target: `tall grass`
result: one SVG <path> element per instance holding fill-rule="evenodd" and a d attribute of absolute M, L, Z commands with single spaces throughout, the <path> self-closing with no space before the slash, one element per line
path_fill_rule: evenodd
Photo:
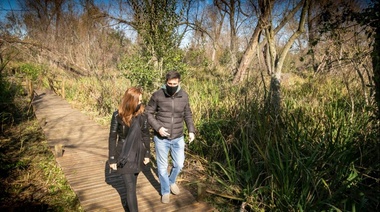
<path fill-rule="evenodd" d="M 84 111 L 91 116 L 98 122 L 102 124 L 108 125 L 110 120 L 111 114 L 118 106 L 119 102 L 125 91 L 130 85 L 129 81 L 123 77 L 110 76 L 110 77 L 99 78 L 97 77 L 84 77 L 76 79 L 72 79 L 66 80 L 65 86 L 66 94 L 66 98 L 73 104 L 77 107 Z"/>
<path fill-rule="evenodd" d="M 344 86 L 333 79 L 323 79 L 325 83 L 321 84 L 321 78 L 318 82 L 311 80 L 288 90 L 284 89 L 284 110 L 280 117 L 275 117 L 267 113 L 262 103 L 264 95 L 258 88 L 246 87 L 235 88 L 223 87 L 223 83 L 209 83 L 205 85 L 201 82 L 192 84 L 193 90 L 202 90 L 205 86 L 216 93 L 208 97 L 209 109 L 202 108 L 202 103 L 196 99 L 194 103 L 197 119 L 198 128 L 201 136 L 201 142 L 193 149 L 208 159 L 213 174 L 212 179 L 218 182 L 222 188 L 220 192 L 227 193 L 244 200 L 252 210 L 278 210 L 282 211 L 339 210 L 343 211 L 377 209 L 379 202 L 379 186 L 374 186 L 379 179 L 379 165 L 369 161 L 379 159 L 379 148 L 378 135 L 370 111 L 366 111 L 365 101 L 358 92 L 355 96 L 355 108 L 344 90 Z M 208 93 L 204 91 L 203 95 L 191 93 L 192 97 L 207 99 Z M 222 95 L 227 88 L 228 94 Z M 200 115 L 196 113 L 202 111 Z"/>

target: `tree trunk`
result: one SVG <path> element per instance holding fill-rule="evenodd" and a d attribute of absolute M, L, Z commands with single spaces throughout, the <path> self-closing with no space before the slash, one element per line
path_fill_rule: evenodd
<path fill-rule="evenodd" d="M 216 58 L 215 60 L 216 56 L 216 50 L 217 50 L 215 45 L 215 41 L 213 44 L 212 55 L 211 60 L 212 62 L 211 67 L 212 71 L 216 65 Z"/>
<path fill-rule="evenodd" d="M 233 80 L 233 84 L 237 84 L 243 81 L 244 77 L 246 74 L 247 69 L 249 65 L 252 60 L 255 53 L 256 47 L 257 47 L 260 34 L 260 33 L 262 29 L 259 25 L 255 28 L 255 30 L 249 42 L 249 44 L 247 48 L 244 53 L 240 63 L 236 74 Z"/>
<path fill-rule="evenodd" d="M 232 73 L 236 73 L 237 65 L 237 59 L 236 42 L 237 38 L 236 34 L 235 17 L 235 2 L 233 1 L 230 6 L 231 6 L 231 9 L 229 17 L 230 29 L 230 55 L 231 67 Z"/>
<path fill-rule="evenodd" d="M 380 121 L 380 27 L 376 27 L 375 41 L 374 43 L 372 55 L 373 75 L 374 73 L 373 79 L 375 86 L 375 98 L 377 105 L 377 117 Z"/>
<path fill-rule="evenodd" d="M 275 46 L 275 42 L 274 33 L 271 27 L 269 27 L 265 30 L 266 34 L 267 42 L 268 47 L 267 47 L 269 58 L 267 58 L 267 66 L 270 67 L 273 72 L 271 74 L 270 95 L 269 96 L 271 105 L 270 108 L 275 116 L 278 115 L 281 109 L 281 76 L 282 72 L 283 64 L 288 53 L 291 47 L 295 41 L 305 30 L 305 22 L 307 13 L 309 9 L 309 0 L 304 0 L 304 2 L 300 19 L 297 31 L 291 36 L 283 48 L 280 54 L 277 55 Z"/>
<path fill-rule="evenodd" d="M 266 101 L 266 106 L 270 114 L 271 114 L 275 117 L 276 117 L 280 114 L 281 108 L 282 97 L 281 92 L 281 79 L 280 81 L 281 76 L 276 74 L 273 74 L 271 77 L 270 86 L 270 90 L 268 98 Z"/>
<path fill-rule="evenodd" d="M 265 59 L 268 72 L 268 73 L 270 76 L 277 72 L 276 69 L 277 64 L 276 63 L 277 59 L 277 54 L 275 42 L 274 33 L 272 27 L 267 27 L 269 28 L 265 29 L 265 34 L 267 42 L 267 44 L 265 50 Z"/>
<path fill-rule="evenodd" d="M 266 21 L 270 15 L 272 7 L 269 5 L 272 5 L 274 1 L 272 0 L 267 1 L 265 0 L 259 0 L 258 2 L 261 13 L 259 17 L 258 16 L 258 21 L 254 31 L 247 47 L 243 55 L 233 80 L 233 84 L 237 84 L 243 81 L 246 74 L 248 68 L 253 58 L 259 42 L 259 38 L 262 31 L 262 30 L 266 28 Z"/>

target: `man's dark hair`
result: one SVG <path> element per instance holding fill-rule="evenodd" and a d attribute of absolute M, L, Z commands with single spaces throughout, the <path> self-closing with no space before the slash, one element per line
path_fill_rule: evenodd
<path fill-rule="evenodd" d="M 166 82 L 169 80 L 174 79 L 178 79 L 180 82 L 180 79 L 181 77 L 179 72 L 175 71 L 169 71 L 166 75 Z"/>

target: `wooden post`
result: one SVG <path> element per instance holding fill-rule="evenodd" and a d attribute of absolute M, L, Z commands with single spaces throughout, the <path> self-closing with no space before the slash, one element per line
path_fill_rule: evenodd
<path fill-rule="evenodd" d="M 197 183 L 197 201 L 201 201 L 203 200 L 206 188 L 206 186 L 202 183 L 198 182 L 200 183 Z"/>
<path fill-rule="evenodd" d="M 25 94 L 29 96 L 29 81 L 28 77 L 22 77 L 22 82 L 23 92 L 25 92 Z"/>
<path fill-rule="evenodd" d="M 61 144 L 56 144 L 55 147 L 55 153 L 56 157 L 62 157 L 63 155 L 63 150 L 64 152 L 63 147 L 63 145 Z"/>
<path fill-rule="evenodd" d="M 61 90 L 62 94 L 62 98 L 65 99 L 65 81 L 63 78 L 62 81 Z"/>
<path fill-rule="evenodd" d="M 28 89 L 28 95 L 31 100 L 33 99 L 34 92 L 32 80 L 28 79 L 28 85 L 27 83 Z"/>

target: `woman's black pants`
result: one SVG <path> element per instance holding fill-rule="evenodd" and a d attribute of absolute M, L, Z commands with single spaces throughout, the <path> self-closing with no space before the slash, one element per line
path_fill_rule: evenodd
<path fill-rule="evenodd" d="M 139 173 L 134 173 L 130 174 L 123 174 L 122 177 L 126 187 L 127 195 L 126 200 L 127 198 L 127 207 L 125 208 L 129 209 L 129 212 L 138 212 L 137 196 L 136 191 L 137 178 Z"/>

